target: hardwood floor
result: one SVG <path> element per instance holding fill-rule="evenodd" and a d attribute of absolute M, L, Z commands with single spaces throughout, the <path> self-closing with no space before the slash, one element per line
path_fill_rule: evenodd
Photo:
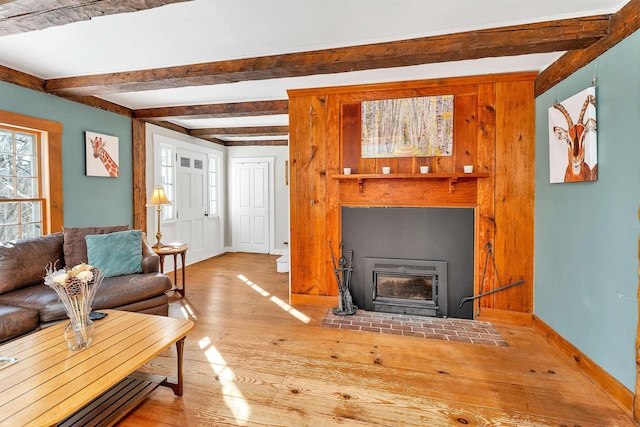
<path fill-rule="evenodd" d="M 124 426 L 396 426 L 635 426 L 631 418 L 531 329 L 496 325 L 510 346 L 501 347 L 319 327 L 326 310 L 338 302 L 335 298 L 307 297 L 293 307 L 288 306 L 288 275 L 276 272 L 276 256 L 234 253 L 186 267 L 187 297 L 171 297 L 170 316 L 191 318 L 197 324 L 185 344 L 185 386 L 183 398 L 175 397 L 170 389 L 160 388 L 117 425 Z M 175 349 L 171 348 L 144 367 L 146 371 L 173 376 L 175 371 Z"/>

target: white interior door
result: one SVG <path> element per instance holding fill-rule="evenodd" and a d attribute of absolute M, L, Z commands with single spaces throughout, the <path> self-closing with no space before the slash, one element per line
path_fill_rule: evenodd
<path fill-rule="evenodd" d="M 236 250 L 240 252 L 269 253 L 270 231 L 269 202 L 269 163 L 265 161 L 236 161 L 234 165 L 234 170 L 236 187 L 234 217 L 234 238 Z"/>
<path fill-rule="evenodd" d="M 170 191 L 171 213 L 161 224 L 162 234 L 162 242 L 166 244 L 176 242 L 187 243 L 190 247 L 185 260 L 188 265 L 224 253 L 224 226 L 227 207 L 223 192 L 226 187 L 225 173 L 226 167 L 223 161 L 223 151 L 195 145 L 159 134 L 153 134 L 153 154 L 148 148 L 148 155 L 154 159 L 147 161 L 148 170 L 153 170 L 153 177 L 148 179 L 147 186 L 151 188 L 161 182 L 169 182 Z M 155 241 L 154 235 L 157 229 L 156 214 L 149 209 L 147 230 L 150 242 Z M 165 257 L 165 272 L 171 272 L 174 268 L 173 257 Z M 204 215 L 204 233 L 196 233 L 202 225 L 202 215 Z M 202 194 L 199 186 L 194 181 L 202 183 Z M 183 161 L 181 166 L 181 158 L 188 159 Z M 205 162 L 203 167 L 201 161 Z"/>
<path fill-rule="evenodd" d="M 205 237 L 206 239 L 205 226 L 207 207 L 207 197 L 206 172 L 207 158 L 206 154 L 178 148 L 177 152 L 176 191 L 176 209 L 177 237 L 183 241 L 189 244 L 189 256 L 193 259 L 202 259 L 206 256 Z"/>

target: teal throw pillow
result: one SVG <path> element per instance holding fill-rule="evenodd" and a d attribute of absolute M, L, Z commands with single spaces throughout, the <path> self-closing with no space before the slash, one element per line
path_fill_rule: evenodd
<path fill-rule="evenodd" d="M 101 269 L 107 277 L 138 273 L 142 272 L 142 230 L 128 230 L 106 234 L 87 235 L 85 238 L 87 247 L 87 253 L 88 263 L 93 266 Z"/>

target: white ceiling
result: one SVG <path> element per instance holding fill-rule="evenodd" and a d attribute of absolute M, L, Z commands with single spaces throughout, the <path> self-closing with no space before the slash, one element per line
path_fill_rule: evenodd
<path fill-rule="evenodd" d="M 0 37 L 0 64 L 45 79 L 164 67 L 358 45 L 575 17 L 614 13 L 630 0 L 292 0 L 195 0 L 143 11 L 102 17 L 32 32 Z M 291 89 L 520 71 L 541 71 L 563 53 L 553 53 L 494 58 L 325 75 L 243 82 L 217 85 L 103 95 L 104 99 L 134 109 L 169 106 L 287 99 L 286 89 Z M 203 119 L 173 120 L 176 124 L 189 128 L 226 127 L 288 124 L 287 115 L 223 119 Z"/>

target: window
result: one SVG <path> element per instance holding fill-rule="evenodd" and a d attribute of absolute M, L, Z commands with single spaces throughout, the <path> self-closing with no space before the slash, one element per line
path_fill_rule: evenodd
<path fill-rule="evenodd" d="M 0 241 L 39 236 L 62 230 L 63 216 L 61 140 L 62 134 L 62 124 L 8 112 L 0 111 Z"/>
<path fill-rule="evenodd" d="M 209 211 L 208 213 L 210 217 L 214 216 L 218 216 L 219 212 L 218 193 L 218 158 L 210 156 L 208 159 L 208 185 L 209 207 Z"/>
<path fill-rule="evenodd" d="M 43 222 L 42 214 L 43 198 L 41 197 L 39 152 L 40 140 L 39 134 L 5 126 L 0 126 L 0 241 L 42 236 Z"/>
<path fill-rule="evenodd" d="M 171 201 L 172 205 L 166 205 L 162 206 L 161 217 L 161 221 L 169 221 L 174 219 L 175 208 L 173 203 L 175 191 L 174 190 L 175 185 L 174 182 L 174 151 L 172 147 L 164 146 L 160 147 L 161 169 L 161 184 L 169 201 Z"/>

